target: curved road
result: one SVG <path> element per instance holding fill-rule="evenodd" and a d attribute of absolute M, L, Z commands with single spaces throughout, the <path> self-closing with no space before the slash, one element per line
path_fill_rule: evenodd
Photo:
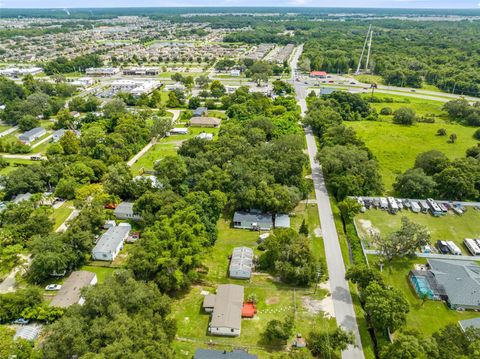
<path fill-rule="evenodd" d="M 334 309 L 335 316 L 337 324 L 347 330 L 353 332 L 356 340 L 356 346 L 349 346 L 342 354 L 342 359 L 363 359 L 364 357 L 360 336 L 348 283 L 345 277 L 345 268 L 328 193 L 324 179 L 321 167 L 316 160 L 317 146 L 311 128 L 305 130 L 307 146 L 312 172 L 312 176 L 318 207 L 317 205 L 320 220 L 325 249 L 326 258 L 329 276 L 329 281 Z M 294 81 L 298 103 L 302 110 L 302 118 L 307 110 L 306 101 L 306 89 L 301 86 L 297 86 Z M 293 81 L 298 60 L 303 50 L 303 45 L 296 48 L 291 60 L 292 76 Z"/>

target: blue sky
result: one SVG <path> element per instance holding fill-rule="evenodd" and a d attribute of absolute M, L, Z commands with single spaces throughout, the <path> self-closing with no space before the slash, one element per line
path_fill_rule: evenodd
<path fill-rule="evenodd" d="M 66 7 L 70 8 L 79 7 L 124 7 L 133 6 L 137 7 L 148 6 L 156 7 L 169 6 L 177 7 L 184 6 L 301 6 L 324 7 L 372 7 L 395 8 L 478 8 L 480 5 L 480 0 L 369 0 L 206 0 L 117 0 L 0 0 L 0 12 L 2 7 L 9 8 L 45 8 L 58 7 L 62 8 Z"/>

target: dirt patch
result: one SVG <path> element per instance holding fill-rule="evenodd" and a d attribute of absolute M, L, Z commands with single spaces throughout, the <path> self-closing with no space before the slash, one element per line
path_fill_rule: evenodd
<path fill-rule="evenodd" d="M 318 300 L 312 298 L 307 296 L 302 297 L 302 303 L 303 307 L 308 313 L 313 314 L 318 314 L 323 311 L 325 318 L 331 318 L 335 316 L 332 297 L 331 296 L 329 282 L 320 283 L 319 287 L 328 291 L 328 293 L 324 299 Z"/>
<path fill-rule="evenodd" d="M 272 305 L 277 304 L 281 301 L 280 300 L 279 296 L 273 296 L 275 297 L 270 297 L 265 300 L 265 303 L 268 305 Z"/>
<path fill-rule="evenodd" d="M 373 227 L 372 222 L 369 220 L 359 219 L 358 222 L 360 225 L 362 229 L 368 236 L 373 237 L 376 235 L 379 235 L 380 233 L 379 229 Z"/>

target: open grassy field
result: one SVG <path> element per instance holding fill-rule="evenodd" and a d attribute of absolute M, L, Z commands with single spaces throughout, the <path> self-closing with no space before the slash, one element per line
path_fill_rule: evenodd
<path fill-rule="evenodd" d="M 463 243 L 464 238 L 480 238 L 480 211 L 470 208 L 461 216 L 449 213 L 445 216 L 439 217 L 434 217 L 430 214 L 416 213 L 404 210 L 396 215 L 392 215 L 379 209 L 371 209 L 362 214 L 357 215 L 355 219 L 360 237 L 368 237 L 367 230 L 369 226 L 379 230 L 381 235 L 385 236 L 401 227 L 401 218 L 404 216 L 417 223 L 426 226 L 431 234 L 432 244 L 439 240 L 453 240 L 467 256 L 468 252 Z"/>
<path fill-rule="evenodd" d="M 272 353 L 284 350 L 284 346 L 279 344 L 268 344 L 263 341 L 262 334 L 268 321 L 275 319 L 282 319 L 289 315 L 295 316 L 295 333 L 299 332 L 306 336 L 313 328 L 329 327 L 334 325 L 334 320 L 324 318 L 322 314 L 311 309 L 306 303 L 316 303 L 325 296 L 324 290 L 319 290 L 314 294 L 312 288 L 294 288 L 281 283 L 266 273 L 256 273 L 250 281 L 234 280 L 227 277 L 229 256 L 235 246 L 248 246 L 254 248 L 256 254 L 261 253 L 255 248 L 259 233 L 250 231 L 230 228 L 230 220 L 220 219 L 218 224 L 219 236 L 213 248 L 208 251 L 208 256 L 204 261 L 208 271 L 202 278 L 202 284 L 195 286 L 187 293 L 176 300 L 174 306 L 174 316 L 178 324 L 177 340 L 174 345 L 179 358 L 191 358 L 195 348 L 205 346 L 210 343 L 218 349 L 240 347 L 249 349 L 249 352 L 259 354 L 261 358 L 268 358 Z M 242 319 L 242 334 L 236 338 L 229 338 L 209 336 L 207 330 L 210 316 L 202 311 L 203 296 L 202 291 L 214 292 L 219 283 L 233 283 L 243 285 L 245 289 L 245 298 L 254 293 L 258 299 L 257 308 L 258 312 L 254 319 Z M 301 214 L 305 214 L 311 231 L 319 225 L 312 216 L 317 205 L 310 205 L 306 208 L 300 205 L 296 210 L 297 216 L 293 218 L 295 223 L 301 222 Z M 321 242 L 320 238 L 315 238 L 312 242 Z"/>
<path fill-rule="evenodd" d="M 97 275 L 98 283 L 103 283 L 107 277 L 112 275 L 115 268 L 108 267 L 104 267 L 88 265 L 84 265 L 79 269 L 82 270 L 93 272 Z"/>
<path fill-rule="evenodd" d="M 418 123 L 412 126 L 402 126 L 394 124 L 390 122 L 376 121 L 362 121 L 360 122 L 345 122 L 346 125 L 354 128 L 359 136 L 366 144 L 376 157 L 380 165 L 380 170 L 386 190 L 390 193 L 393 184 L 397 175 L 403 172 L 407 169 L 413 167 L 416 156 L 420 153 L 434 149 L 442 152 L 451 159 L 464 157 L 467 148 L 474 146 L 478 143 L 472 136 L 476 129 L 472 127 L 468 127 L 456 124 L 436 123 L 432 124 L 426 123 Z M 456 133 L 459 139 L 454 144 L 448 142 L 448 136 L 437 136 L 436 133 L 439 128 L 446 128 L 447 134 Z"/>
<path fill-rule="evenodd" d="M 52 216 L 54 220 L 54 229 L 56 230 L 60 225 L 64 223 L 66 219 L 70 216 L 74 209 L 73 205 L 73 201 L 66 201 L 62 206 L 57 209 L 54 209 Z"/>
<path fill-rule="evenodd" d="M 219 129 L 217 128 L 189 128 L 189 133 L 186 135 L 173 135 L 162 139 L 141 157 L 138 160 L 131 168 L 133 174 L 137 175 L 142 169 L 147 170 L 153 170 L 153 167 L 156 161 L 168 156 L 177 155 L 177 150 L 181 145 L 182 142 L 198 135 L 202 132 L 213 133 L 215 137 L 218 135 Z M 181 124 L 177 124 L 176 127 L 185 127 Z"/>
<path fill-rule="evenodd" d="M 414 263 L 422 264 L 426 263 L 426 259 L 422 258 L 417 258 L 413 259 L 405 259 L 397 260 L 390 264 L 385 264 L 382 275 L 386 282 L 404 293 L 410 305 L 410 311 L 407 316 L 407 320 L 406 327 L 419 330 L 426 336 L 430 335 L 448 324 L 455 324 L 460 320 L 468 319 L 476 317 L 480 317 L 478 313 L 468 311 L 462 312 L 449 309 L 445 303 L 440 301 L 432 301 L 428 300 L 423 304 L 409 284 L 407 277 L 409 270 L 413 269 Z M 375 266 L 376 257 L 372 255 L 368 260 Z"/>
<path fill-rule="evenodd" d="M 32 161 L 28 159 L 13 159 L 5 158 L 5 161 L 7 161 L 8 165 L 7 167 L 1 169 L 0 171 L 0 175 L 5 175 L 19 168 L 20 168 L 24 165 L 29 165 L 34 163 L 36 161 Z"/>

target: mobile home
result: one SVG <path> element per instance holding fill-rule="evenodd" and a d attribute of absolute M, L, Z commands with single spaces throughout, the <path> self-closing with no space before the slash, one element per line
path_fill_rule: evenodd
<path fill-rule="evenodd" d="M 388 208 L 388 202 L 386 198 L 382 197 L 380 199 L 380 208 L 383 210 L 387 210 Z"/>

